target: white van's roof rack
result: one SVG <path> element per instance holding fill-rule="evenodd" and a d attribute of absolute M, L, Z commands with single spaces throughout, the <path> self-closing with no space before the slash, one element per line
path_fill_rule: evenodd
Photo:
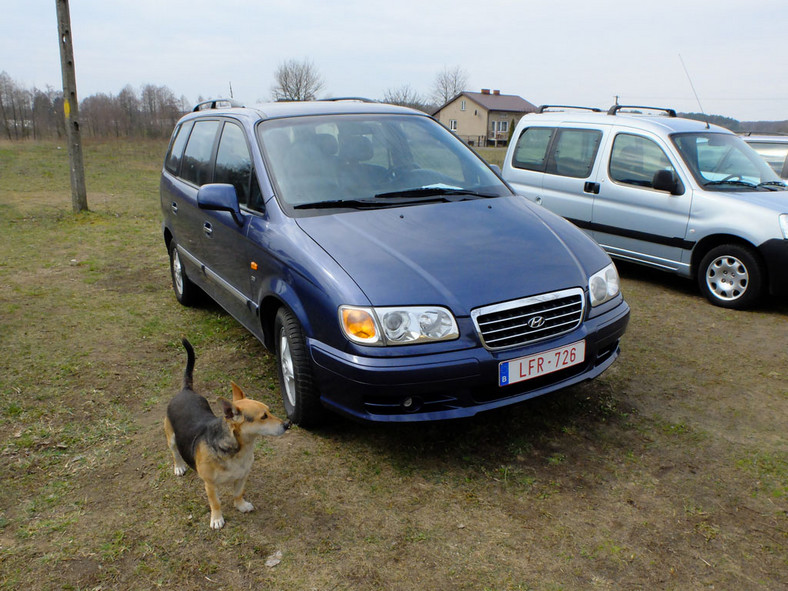
<path fill-rule="evenodd" d="M 628 111 L 633 110 L 642 111 L 640 110 L 660 111 L 665 112 L 668 117 L 677 117 L 677 114 L 675 110 L 670 108 L 655 107 L 649 106 L 623 105 L 618 104 L 611 106 L 607 113 L 609 115 L 616 115 L 619 111 L 624 110 Z"/>

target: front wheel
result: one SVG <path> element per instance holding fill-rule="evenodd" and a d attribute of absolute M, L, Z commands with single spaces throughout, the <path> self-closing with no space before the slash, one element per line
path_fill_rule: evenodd
<path fill-rule="evenodd" d="M 698 272 L 698 281 L 701 290 L 711 303 L 721 307 L 736 309 L 745 309 L 750 307 L 760 299 L 763 291 L 764 277 L 763 268 L 757 253 L 749 247 L 735 244 L 727 244 L 713 248 L 703 257 Z"/>
<path fill-rule="evenodd" d="M 282 307 L 277 313 L 274 327 L 275 347 L 277 359 L 279 380 L 284 406 L 289 419 L 301 427 L 313 427 L 324 421 L 326 412 L 319 400 L 319 395 L 313 383 L 312 370 L 309 360 L 304 336 L 300 324 L 293 313 Z"/>

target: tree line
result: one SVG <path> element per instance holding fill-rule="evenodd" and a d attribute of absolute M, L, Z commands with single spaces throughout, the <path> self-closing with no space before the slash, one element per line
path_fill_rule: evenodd
<path fill-rule="evenodd" d="M 83 137 L 167 137 L 182 114 L 192 107 L 185 97 L 177 98 L 168 87 L 146 84 L 138 90 L 127 84 L 117 95 L 101 93 L 88 96 L 80 101 L 80 130 Z M 10 140 L 64 138 L 66 133 L 62 91 L 48 86 L 44 89 L 24 87 L 3 71 L 0 75 L 0 137 Z M 315 100 L 326 84 L 312 61 L 287 60 L 281 63 L 274 73 L 274 83 L 271 88 L 271 100 Z M 428 112 L 441 105 L 461 92 L 467 84 L 467 75 L 460 67 L 446 68 L 436 76 L 434 87 L 426 99 L 407 86 L 385 91 L 383 101 L 420 109 Z"/>
<path fill-rule="evenodd" d="M 80 129 L 83 136 L 92 137 L 167 137 L 182 114 L 190 107 L 184 98 L 177 99 L 168 87 L 146 84 L 138 91 L 128 84 L 116 95 L 101 93 L 94 94 L 80 101 Z M 26 88 L 15 81 L 5 72 L 0 72 L 0 137 L 10 140 L 64 138 L 66 133 L 62 91 L 48 86 L 44 89 Z"/>

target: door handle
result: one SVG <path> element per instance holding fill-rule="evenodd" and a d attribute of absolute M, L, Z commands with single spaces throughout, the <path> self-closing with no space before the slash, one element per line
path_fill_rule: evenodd
<path fill-rule="evenodd" d="M 203 230 L 206 235 L 206 236 L 211 237 L 213 231 L 212 226 L 210 222 L 205 222 L 203 228 Z"/>
<path fill-rule="evenodd" d="M 178 206 L 176 202 L 173 201 L 171 204 L 171 209 L 173 213 L 173 214 L 177 214 L 178 210 Z"/>
<path fill-rule="evenodd" d="M 600 188 L 600 184 L 596 182 L 585 182 L 584 188 L 584 192 L 594 194 L 599 194 Z"/>

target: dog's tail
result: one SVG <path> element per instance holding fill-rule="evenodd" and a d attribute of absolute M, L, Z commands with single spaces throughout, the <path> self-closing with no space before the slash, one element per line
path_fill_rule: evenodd
<path fill-rule="evenodd" d="M 195 363 L 195 356 L 193 347 L 187 339 L 183 337 L 182 343 L 187 353 L 187 364 L 184 372 L 183 387 L 185 389 L 193 390 L 193 371 Z"/>

